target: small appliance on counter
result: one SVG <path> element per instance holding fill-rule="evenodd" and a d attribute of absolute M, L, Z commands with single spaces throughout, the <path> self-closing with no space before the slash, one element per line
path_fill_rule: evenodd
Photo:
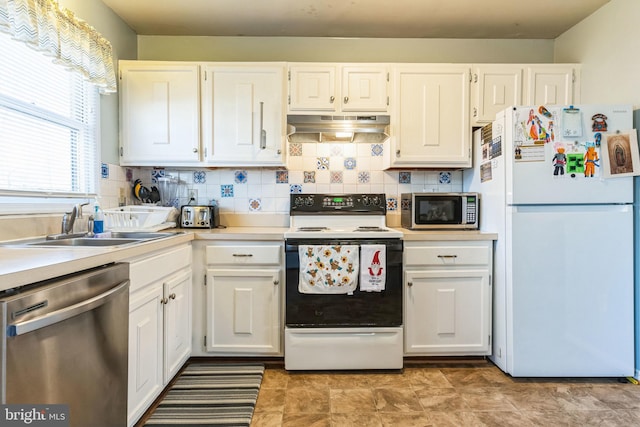
<path fill-rule="evenodd" d="M 479 201 L 480 197 L 478 193 L 412 193 L 402 193 L 401 198 L 401 226 L 408 229 L 422 229 L 426 230 L 447 229 L 468 229 L 477 230 L 479 226 Z"/>
<path fill-rule="evenodd" d="M 180 227 L 185 228 L 216 228 L 220 226 L 219 215 L 219 211 L 218 206 L 212 205 L 186 205 L 181 207 Z"/>

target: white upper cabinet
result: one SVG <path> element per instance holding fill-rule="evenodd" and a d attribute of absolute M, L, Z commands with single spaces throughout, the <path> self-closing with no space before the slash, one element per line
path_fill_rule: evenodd
<path fill-rule="evenodd" d="M 470 149 L 469 88 L 470 66 L 462 64 L 423 64 L 397 66 L 393 73 L 394 90 L 393 97 L 396 101 L 393 110 L 391 123 L 392 127 L 387 167 L 395 168 L 404 167 L 426 167 L 430 168 L 471 167 Z"/>
<path fill-rule="evenodd" d="M 492 65 L 488 64 L 474 67 L 472 73 L 472 116 L 473 124 L 489 123 L 495 120 L 496 113 L 510 106 L 522 104 L 522 88 L 523 70 L 521 66 L 517 65 Z"/>
<path fill-rule="evenodd" d="M 299 63 L 289 65 L 289 100 L 288 111 L 295 114 L 314 113 L 387 113 L 389 106 L 388 86 L 389 82 L 389 67 L 384 64 L 327 64 Z"/>
<path fill-rule="evenodd" d="M 271 64 L 218 64 L 202 65 L 202 126 L 204 153 L 204 161 L 207 165 L 224 166 L 284 166 L 284 144 L 286 136 L 285 109 L 285 63 Z"/>
<path fill-rule="evenodd" d="M 518 105 L 568 105 L 580 102 L 580 67 L 576 64 L 483 64 L 473 66 L 472 77 L 472 96 L 471 109 L 472 125 L 480 126 L 493 121 L 496 113 L 508 107 Z"/>
<path fill-rule="evenodd" d="M 199 68 L 197 64 L 172 62 L 120 61 L 120 165 L 195 165 L 200 161 Z"/>
<path fill-rule="evenodd" d="M 568 105 L 579 102 L 579 68 L 571 64 L 567 65 L 563 64 L 542 64 L 527 66 L 527 90 L 525 100 L 525 105 Z"/>

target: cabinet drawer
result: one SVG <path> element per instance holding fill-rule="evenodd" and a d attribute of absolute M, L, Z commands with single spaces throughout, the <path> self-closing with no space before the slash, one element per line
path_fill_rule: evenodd
<path fill-rule="evenodd" d="M 241 265 L 254 265 L 277 264 L 281 264 L 281 246 L 277 245 L 270 245 L 268 246 L 208 246 L 206 249 L 206 263 L 210 265 L 220 265 L 224 264 Z"/>
<path fill-rule="evenodd" d="M 150 283 L 158 280 L 183 268 L 191 266 L 191 245 L 185 245 L 173 249 L 169 249 L 161 253 L 130 263 L 130 283 L 131 281 L 130 293 L 145 286 Z"/>
<path fill-rule="evenodd" d="M 479 246 L 475 247 L 467 246 L 457 246 L 452 245 L 448 246 L 418 247 L 405 247 L 405 266 L 411 265 L 432 266 L 444 266 L 449 265 L 453 266 L 460 265 L 488 265 L 490 261 L 490 249 L 485 246 Z"/>

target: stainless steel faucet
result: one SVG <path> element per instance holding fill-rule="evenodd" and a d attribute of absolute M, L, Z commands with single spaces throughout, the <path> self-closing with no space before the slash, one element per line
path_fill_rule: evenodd
<path fill-rule="evenodd" d="M 62 234 L 70 234 L 73 232 L 73 228 L 75 220 L 82 217 L 82 206 L 88 205 L 90 203 L 88 202 L 80 204 L 73 205 L 71 212 L 64 213 L 62 220 L 62 228 L 61 230 Z"/>

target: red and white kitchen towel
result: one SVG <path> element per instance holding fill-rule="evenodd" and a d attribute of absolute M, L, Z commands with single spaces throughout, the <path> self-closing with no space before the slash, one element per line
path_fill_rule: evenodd
<path fill-rule="evenodd" d="M 360 245 L 360 290 L 367 292 L 380 292 L 385 290 L 386 274 L 386 250 L 385 245 Z"/>

